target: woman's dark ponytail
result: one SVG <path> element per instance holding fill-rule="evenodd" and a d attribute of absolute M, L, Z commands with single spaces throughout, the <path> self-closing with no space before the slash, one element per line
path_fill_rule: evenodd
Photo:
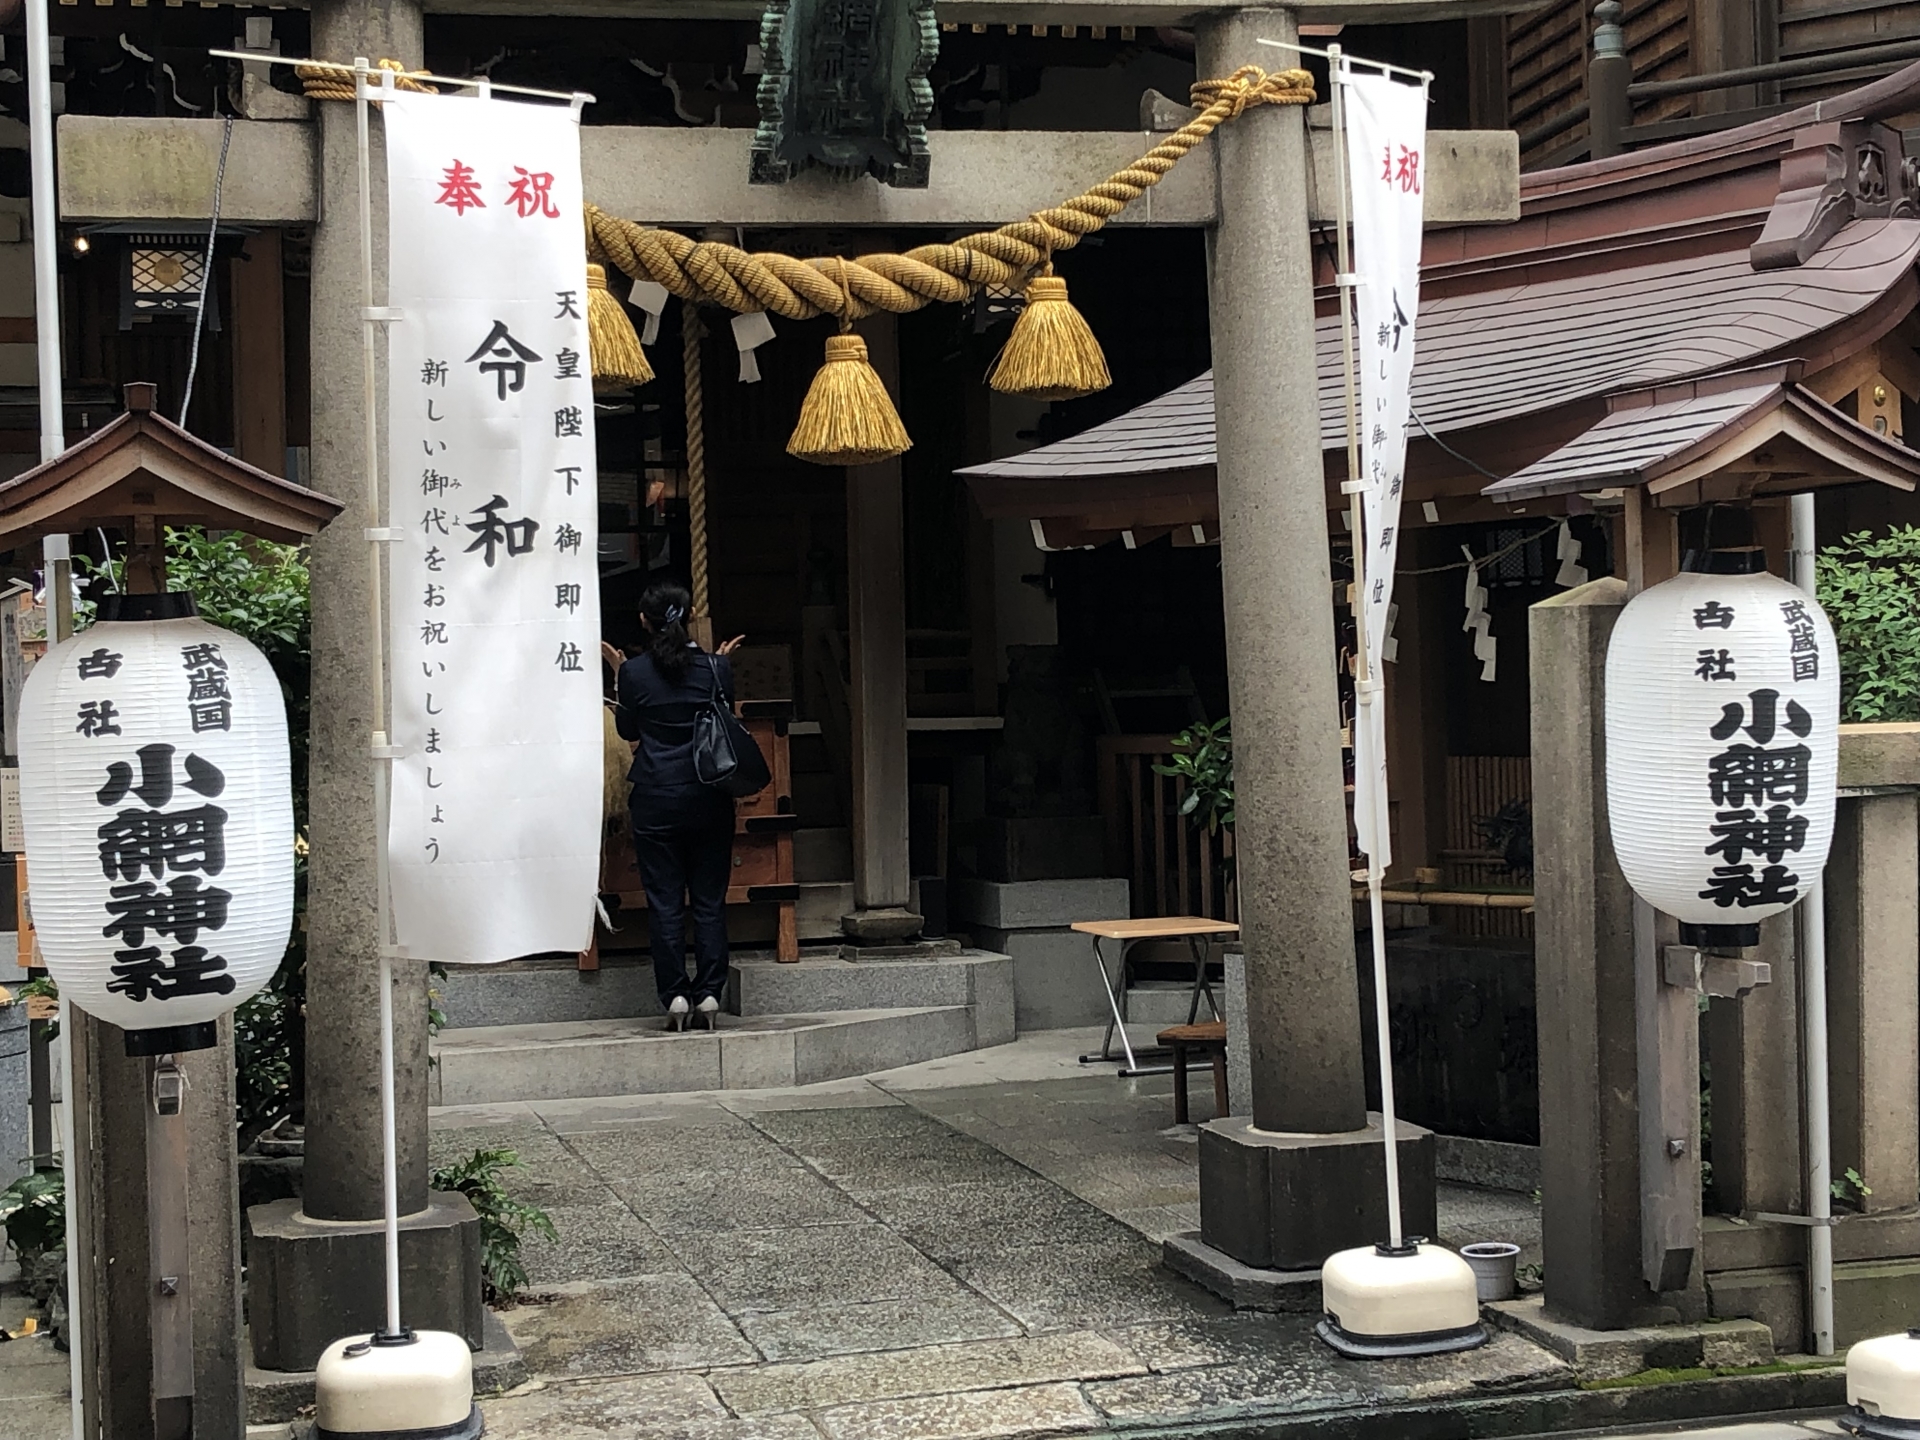
<path fill-rule="evenodd" d="M 650 625 L 649 647 L 655 666 L 667 681 L 677 684 L 686 676 L 689 663 L 689 633 L 687 627 L 691 606 L 691 596 L 685 587 L 674 581 L 662 580 L 650 585 L 641 598 L 640 609 Z"/>

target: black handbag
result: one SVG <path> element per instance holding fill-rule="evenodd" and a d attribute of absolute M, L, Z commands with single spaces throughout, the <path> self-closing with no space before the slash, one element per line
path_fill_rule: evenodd
<path fill-rule="evenodd" d="M 761 792 L 771 781 L 771 771 L 756 741 L 740 722 L 720 692 L 713 658 L 707 655 L 712 689 L 706 706 L 696 713 L 694 721 L 693 754 L 694 768 L 699 781 L 734 798 L 748 798 Z"/>

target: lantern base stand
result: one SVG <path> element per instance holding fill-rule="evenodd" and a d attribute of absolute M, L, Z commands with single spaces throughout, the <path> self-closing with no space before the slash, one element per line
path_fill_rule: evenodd
<path fill-rule="evenodd" d="M 1838 1421 L 1845 1432 L 1871 1440 L 1920 1440 L 1920 1329 L 1911 1329 L 1904 1333 L 1877 1337 L 1857 1343 L 1848 1352 L 1846 1362 L 1847 1398 L 1852 1409 Z"/>
<path fill-rule="evenodd" d="M 129 1057 L 138 1058 L 180 1053 L 213 1048 L 218 1044 L 218 1022 L 208 1021 L 195 1024 L 124 1031 L 125 1054 Z"/>
<path fill-rule="evenodd" d="M 482 1415 L 473 1401 L 472 1355 L 464 1338 L 446 1332 L 402 1330 L 399 1334 L 354 1335 L 333 1342 L 319 1360 L 315 1376 L 316 1440 L 473 1440 L 483 1432 Z"/>
<path fill-rule="evenodd" d="M 1379 1359 L 1452 1353 L 1485 1345 L 1488 1335 L 1481 1322 L 1474 1271 L 1462 1258 L 1447 1248 L 1411 1239 L 1399 1247 L 1384 1244 L 1342 1251 L 1328 1258 L 1321 1272 L 1324 1318 L 1315 1329 L 1320 1339 L 1346 1358 Z"/>
<path fill-rule="evenodd" d="M 1760 942 L 1759 924 L 1696 924 L 1680 922 L 1679 935 L 1681 943 L 1703 950 L 1745 949 L 1757 946 Z"/>

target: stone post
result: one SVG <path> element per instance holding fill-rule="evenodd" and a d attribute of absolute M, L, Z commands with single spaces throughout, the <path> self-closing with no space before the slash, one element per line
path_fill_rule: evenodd
<path fill-rule="evenodd" d="M 309 1370 L 332 1338 L 381 1325 L 384 1315 L 381 1236 L 383 1147 L 379 1079 L 378 974 L 369 668 L 375 661 L 366 537 L 360 250 L 356 118 L 352 104 L 318 101 L 320 221 L 313 231 L 311 333 L 312 485 L 347 505 L 340 522 L 316 536 L 312 546 L 313 645 L 307 984 L 306 1126 L 303 1201 L 279 1201 L 250 1210 L 249 1308 L 255 1363 L 267 1369 Z M 462 1198 L 427 1194 L 427 977 L 423 961 L 401 959 L 394 966 L 398 1200 L 402 1217 L 403 1316 L 409 1326 L 460 1332 L 478 1349 L 482 1322 L 476 1217 Z M 312 11 L 312 53 L 327 61 L 392 58 L 417 68 L 423 52 L 418 0 L 318 0 Z M 385 299 L 385 172 L 380 123 L 372 124 L 376 300 Z"/>
<path fill-rule="evenodd" d="M 847 468 L 848 584 L 852 790 L 850 819 L 854 862 L 855 911 L 842 919 L 849 938 L 871 942 L 899 941 L 919 933 L 922 919 L 910 910 L 906 650 L 902 468 L 898 457 L 880 463 Z M 899 392 L 897 320 L 884 314 L 860 325 L 876 370 L 897 399 Z"/>
<path fill-rule="evenodd" d="M 1712 1158 L 1715 1195 L 1724 1214 L 1804 1213 L 1801 1120 L 1802 1084 L 1798 963 L 1793 917 L 1789 912 L 1761 922 L 1760 943 L 1747 957 L 1771 964 L 1771 982 L 1738 997 L 1717 996 L 1710 1001 L 1707 1035 L 1711 1075 Z"/>
<path fill-rule="evenodd" d="M 1842 797 L 1825 882 L 1828 945 L 1832 1163 L 1834 1177 L 1855 1168 L 1874 1193 L 1854 1199 L 1869 1213 L 1903 1210 L 1920 1202 L 1920 1004 L 1915 976 L 1920 967 L 1920 810 L 1913 790 Z"/>
<path fill-rule="evenodd" d="M 1529 611 L 1536 918 L 1536 972 L 1545 1300 L 1552 1316 L 1595 1329 L 1674 1322 L 1680 1310 L 1653 1292 L 1642 1277 L 1635 897 L 1620 871 L 1610 838 L 1605 789 L 1604 678 L 1608 639 L 1629 594 L 1625 581 L 1607 577 L 1540 602 Z"/>
<path fill-rule="evenodd" d="M 312 239 L 311 378 L 311 484 L 346 504 L 340 523 L 321 532 L 312 543 L 313 648 L 307 987 L 307 1116 L 304 1191 L 306 1213 L 319 1220 L 366 1220 L 382 1214 L 382 1150 L 379 1095 L 375 839 L 371 758 L 369 578 L 363 520 L 369 477 L 365 476 L 356 122 L 352 104 L 318 102 L 320 214 Z M 420 1211 L 426 1203 L 425 967 L 417 961 L 399 961 L 394 995 L 400 1212 Z M 416 3 L 322 0 L 312 11 L 314 56 L 330 60 L 394 58 L 417 68 L 422 51 L 420 11 Z M 385 183 L 380 124 L 372 121 L 376 296 L 384 297 Z"/>
<path fill-rule="evenodd" d="M 1327 509 L 1316 402 L 1312 265 L 1307 226 L 1307 160 L 1303 107 L 1265 107 L 1249 112 L 1214 135 L 1221 217 L 1208 240 L 1224 599 L 1236 776 L 1236 850 L 1248 975 L 1253 1119 L 1263 1131 L 1350 1132 L 1366 1124 L 1336 681 Z M 1246 10 L 1200 23 L 1198 73 L 1225 76 L 1244 63 L 1279 68 L 1292 62 L 1255 38 L 1295 39 L 1290 10 Z"/>
<path fill-rule="evenodd" d="M 1201 1139 L 1202 1240 L 1245 1264 L 1278 1269 L 1316 1268 L 1332 1250 L 1384 1239 L 1383 1159 L 1377 1131 L 1368 1130 L 1337 701 L 1327 509 L 1318 416 L 1304 108 L 1263 106 L 1213 136 L 1220 202 L 1218 223 L 1209 236 L 1209 278 L 1225 611 L 1237 787 L 1236 847 L 1245 958 L 1252 1116 L 1209 1123 Z M 1199 74 L 1224 77 L 1243 64 L 1283 69 L 1292 58 L 1255 42 L 1297 38 L 1295 16 L 1284 9 L 1250 9 L 1201 19 L 1197 32 Z M 1409 1126 L 1404 1156 L 1408 1230 L 1431 1234 L 1432 1137 Z"/>

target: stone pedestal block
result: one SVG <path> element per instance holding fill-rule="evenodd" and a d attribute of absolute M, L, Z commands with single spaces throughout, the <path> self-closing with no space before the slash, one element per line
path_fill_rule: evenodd
<path fill-rule="evenodd" d="M 1339 1250 L 1377 1243 L 1388 1238 L 1384 1147 L 1379 1115 L 1369 1113 L 1367 1129 L 1331 1135 L 1261 1132 L 1245 1116 L 1212 1121 L 1199 1128 L 1202 1241 L 1248 1266 L 1277 1270 L 1313 1270 Z M 1433 1135 L 1404 1121 L 1397 1127 L 1403 1225 L 1406 1235 L 1432 1237 L 1437 1225 Z"/>
<path fill-rule="evenodd" d="M 328 1343 L 344 1335 L 374 1331 L 385 1325 L 384 1232 L 381 1221 L 321 1221 L 305 1216 L 297 1199 L 258 1205 L 248 1211 L 248 1310 L 254 1364 L 265 1371 L 311 1371 Z M 475 1351 L 483 1347 L 485 1310 L 483 1299 L 479 1218 L 464 1195 L 433 1192 L 427 1209 L 399 1219 L 402 1321 L 410 1328 L 439 1330 L 461 1335 Z"/>
<path fill-rule="evenodd" d="M 1099 816 L 1068 817 L 989 818 L 980 823 L 978 862 L 982 874 L 992 881 L 1004 883 L 1030 882 L 1097 877 L 1104 872 L 1105 821 Z"/>
<path fill-rule="evenodd" d="M 0 1006 L 0 1189 L 27 1169 L 32 1149 L 30 1117 L 30 1027 L 24 1001 Z"/>
<path fill-rule="evenodd" d="M 1869 1211 L 1900 1211 L 1920 1203 L 1920 989 L 1913 978 L 1920 967 L 1920 806 L 1913 791 L 1887 788 L 1841 798 L 1824 885 L 1827 941 L 1833 1174 L 1856 1169 L 1874 1193 L 1860 1199 Z M 1842 742 L 1843 758 L 1852 747 L 1847 735 Z"/>
<path fill-rule="evenodd" d="M 1128 881 L 1120 879 L 1045 880 L 1010 883 L 964 878 L 953 883 L 949 901 L 955 925 L 968 929 L 979 946 L 1011 957 L 1017 1026 L 1020 1031 L 1080 1027 L 1107 1023 L 1111 1012 L 1094 967 L 1091 937 L 1067 928 L 1076 921 L 1126 918 L 1130 913 Z M 1119 963 L 1108 941 L 1109 964 Z"/>

